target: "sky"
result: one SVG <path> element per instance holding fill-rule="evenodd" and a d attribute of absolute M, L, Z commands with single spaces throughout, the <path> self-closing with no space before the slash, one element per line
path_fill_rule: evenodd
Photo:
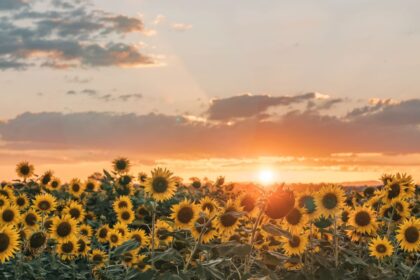
<path fill-rule="evenodd" d="M 133 165 L 133 172 L 147 171 L 156 166 L 165 166 L 184 178 L 225 175 L 231 181 L 256 180 L 261 170 L 271 170 L 276 181 L 297 182 L 332 182 L 377 180 L 382 173 L 409 172 L 420 182 L 420 85 L 417 80 L 420 69 L 420 19 L 418 15 L 419 1 L 329 1 L 171 0 L 1 0 L 0 8 L 0 179 L 12 179 L 16 162 L 27 160 L 35 164 L 37 173 L 53 168 L 61 178 L 84 177 L 109 166 L 112 159 L 118 156 L 129 157 Z"/>

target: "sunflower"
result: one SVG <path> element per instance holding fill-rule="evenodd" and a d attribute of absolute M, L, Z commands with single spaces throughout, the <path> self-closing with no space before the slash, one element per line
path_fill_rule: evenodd
<path fill-rule="evenodd" d="M 47 186 L 51 181 L 53 176 L 53 171 L 49 170 L 50 171 L 46 171 L 43 175 L 42 174 L 39 180 L 41 185 L 43 186 Z"/>
<path fill-rule="evenodd" d="M 89 240 L 88 238 L 80 238 L 77 240 L 78 248 L 78 253 L 79 255 L 84 257 L 88 256 L 88 252 L 90 251 Z"/>
<path fill-rule="evenodd" d="M 302 209 L 298 207 L 294 207 L 286 216 L 283 222 L 283 226 L 289 231 L 292 233 L 296 233 L 296 234 L 300 232 L 306 224 L 307 220 L 307 218 L 305 214 L 305 210 Z"/>
<path fill-rule="evenodd" d="M 0 225 L 16 225 L 20 222 L 21 218 L 20 212 L 19 212 L 18 208 L 14 205 L 8 205 L 1 208 L 0 209 Z"/>
<path fill-rule="evenodd" d="M 302 192 L 297 195 L 297 206 L 301 208 L 306 210 L 305 212 L 305 216 L 306 216 L 311 220 L 315 219 L 317 218 L 319 213 L 317 210 L 316 203 L 316 199 L 314 195 L 310 192 L 308 191 L 304 191 L 306 192 Z"/>
<path fill-rule="evenodd" d="M 293 209 L 295 202 L 295 197 L 293 192 L 288 190 L 284 190 L 281 188 L 279 188 L 269 196 L 266 205 L 265 209 L 265 213 L 269 218 L 274 219 L 278 219 L 283 218 Z"/>
<path fill-rule="evenodd" d="M 121 157 L 116 159 L 112 162 L 112 164 L 113 168 L 116 173 L 121 174 L 129 172 L 130 168 L 130 162 L 127 158 Z"/>
<path fill-rule="evenodd" d="M 142 186 L 146 181 L 148 176 L 147 175 L 145 172 L 140 172 L 138 175 L 138 179 Z"/>
<path fill-rule="evenodd" d="M 89 260 L 96 266 L 94 267 L 100 267 L 104 266 L 105 262 L 107 259 L 107 254 L 102 250 L 98 249 L 94 249 L 89 256 Z"/>
<path fill-rule="evenodd" d="M 173 238 L 172 235 L 172 227 L 166 222 L 162 220 L 160 220 L 156 222 L 155 227 L 155 243 L 156 241 L 155 247 L 161 246 L 163 245 L 167 245 L 171 243 Z"/>
<path fill-rule="evenodd" d="M 129 196 L 123 195 L 124 196 L 119 196 L 113 203 L 113 208 L 114 212 L 118 213 L 119 210 L 125 208 L 130 208 L 130 210 L 133 206 L 131 200 Z"/>
<path fill-rule="evenodd" d="M 106 243 L 108 240 L 108 234 L 110 229 L 108 225 L 103 225 L 97 230 L 96 235 L 97 238 L 100 243 Z"/>
<path fill-rule="evenodd" d="M 121 257 L 122 261 L 126 266 L 131 267 L 132 267 L 137 258 L 138 251 L 134 250 L 130 250 L 132 251 L 127 251 L 122 254 Z"/>
<path fill-rule="evenodd" d="M 81 224 L 79 227 L 79 232 L 81 236 L 88 238 L 92 237 L 93 231 L 91 226 L 87 224 Z"/>
<path fill-rule="evenodd" d="M 57 203 L 55 197 L 50 194 L 46 193 L 44 194 L 40 194 L 36 196 L 33 203 L 36 209 L 42 213 L 45 214 L 47 214 L 55 210 Z"/>
<path fill-rule="evenodd" d="M 142 248 L 147 246 L 150 242 L 150 238 L 143 229 L 137 229 L 135 230 L 131 230 L 129 233 L 128 238 L 131 239 L 135 240 L 139 243 L 139 247 Z"/>
<path fill-rule="evenodd" d="M 64 215 L 60 218 L 61 217 L 56 217 L 52 218 L 52 224 L 50 229 L 51 237 L 58 240 L 60 242 L 65 242 L 71 239 L 76 235 L 78 234 L 77 221 L 70 216 L 68 215 Z"/>
<path fill-rule="evenodd" d="M 21 210 L 22 210 L 26 209 L 29 205 L 30 204 L 28 198 L 25 194 L 21 194 L 14 198 L 14 202 L 17 207 Z"/>
<path fill-rule="evenodd" d="M 416 252 L 420 251 L 420 219 L 413 217 L 408 220 L 407 220 L 402 223 L 397 231 L 397 233 L 396 237 L 399 243 L 401 248 L 405 251 L 410 252 Z"/>
<path fill-rule="evenodd" d="M 7 225 L 0 227 L 0 263 L 3 263 L 7 261 L 15 255 L 15 254 L 19 249 L 20 244 L 18 231 L 12 226 L 10 225 Z"/>
<path fill-rule="evenodd" d="M 385 186 L 382 193 L 383 194 L 383 198 L 386 203 L 391 203 L 399 199 L 404 199 L 407 195 L 406 190 L 407 186 L 401 183 L 398 179 L 394 178 L 393 180 L 389 181 L 387 185 L 385 185 Z"/>
<path fill-rule="evenodd" d="M 377 237 L 376 239 L 372 239 L 369 245 L 369 247 L 370 255 L 380 260 L 381 260 L 385 257 L 391 256 L 392 255 L 394 250 L 392 245 L 390 241 L 385 237 L 383 238 Z"/>
<path fill-rule="evenodd" d="M 222 211 L 215 220 L 215 225 L 219 232 L 221 236 L 225 235 L 228 236 L 232 235 L 239 226 L 241 220 L 235 213 L 235 212 L 239 212 L 242 210 L 240 206 L 235 202 L 231 200 L 229 200 Z"/>
<path fill-rule="evenodd" d="M 307 234 L 303 234 L 299 235 L 292 235 L 290 239 L 286 237 L 282 237 L 283 248 L 285 252 L 286 255 L 290 256 L 297 255 L 301 255 L 305 252 L 307 245 L 308 241 L 308 237 Z"/>
<path fill-rule="evenodd" d="M 7 197 L 4 195 L 0 194 L 0 208 L 7 205 L 10 205 L 10 201 L 9 201 L 8 197 Z"/>
<path fill-rule="evenodd" d="M 319 192 L 316 197 L 316 204 L 319 210 L 319 214 L 326 217 L 335 216 L 340 210 L 344 205 L 345 196 L 344 192 L 341 187 L 333 185 L 326 185 L 328 186 L 323 186 Z"/>
<path fill-rule="evenodd" d="M 69 192 L 75 197 L 79 198 L 84 191 L 86 186 L 84 186 L 86 185 L 81 183 L 80 179 L 75 178 L 71 180 L 69 184 Z"/>
<path fill-rule="evenodd" d="M 184 229 L 190 229 L 193 225 L 194 220 L 196 219 L 199 213 L 199 207 L 195 204 L 185 199 L 177 204 L 172 206 L 171 211 L 172 211 L 171 218 L 175 221 L 175 225 L 177 228 Z"/>
<path fill-rule="evenodd" d="M 356 232 L 363 233 L 368 233 L 368 234 L 372 233 L 377 229 L 377 225 L 376 216 L 372 209 L 366 206 L 358 206 L 350 213 L 349 220 L 349 224 L 354 228 Z"/>
<path fill-rule="evenodd" d="M 151 269 L 151 266 L 144 261 L 146 260 L 143 260 L 147 257 L 144 255 L 139 255 L 134 262 L 134 265 L 133 265 L 138 271 L 143 272 L 147 271 L 147 270 Z"/>
<path fill-rule="evenodd" d="M 82 222 L 84 219 L 85 215 L 85 211 L 82 204 L 79 203 L 75 201 L 71 201 L 62 211 L 62 214 L 68 215 L 72 218 L 78 222 Z"/>
<path fill-rule="evenodd" d="M 257 207 L 257 203 L 256 194 L 253 194 L 248 193 L 241 195 L 239 198 L 239 204 L 242 208 L 245 213 L 246 211 L 249 216 L 254 216 L 257 212 L 258 208 Z"/>
<path fill-rule="evenodd" d="M 28 163 L 29 162 L 20 162 L 16 167 L 16 171 L 17 175 L 25 180 L 30 177 L 34 174 L 34 167 L 33 165 Z"/>
<path fill-rule="evenodd" d="M 59 178 L 53 177 L 50 182 L 47 186 L 47 187 L 50 191 L 57 190 L 61 187 L 61 182 Z"/>
<path fill-rule="evenodd" d="M 167 200 L 173 197 L 175 193 L 176 189 L 176 183 L 174 178 L 172 177 L 173 173 L 166 169 L 156 168 L 151 172 L 152 176 L 146 179 L 144 186 L 146 192 L 150 194 L 155 200 L 159 202 Z"/>
<path fill-rule="evenodd" d="M 79 246 L 78 242 L 74 236 L 66 241 L 62 241 L 58 243 L 56 248 L 57 252 L 62 260 L 70 260 L 74 259 L 77 255 L 78 254 Z"/>
<path fill-rule="evenodd" d="M 85 183 L 85 190 L 88 192 L 95 192 L 99 189 L 99 185 L 97 181 L 93 179 L 88 179 Z"/>
<path fill-rule="evenodd" d="M 348 223 L 350 217 L 351 209 L 350 207 L 346 206 L 344 206 L 340 216 L 339 217 L 339 224 L 344 224 Z"/>
<path fill-rule="evenodd" d="M 129 232 L 128 225 L 124 223 L 120 222 L 117 222 L 113 227 L 113 229 L 116 229 L 124 238 Z"/>
<path fill-rule="evenodd" d="M 38 223 L 40 222 L 40 218 L 38 213 L 32 209 L 22 214 L 22 219 L 21 219 L 26 228 L 34 229 L 38 228 Z"/>
<path fill-rule="evenodd" d="M 407 201 L 403 200 L 396 200 L 392 205 L 396 210 L 399 215 L 404 218 L 409 218 L 411 214 L 410 213 L 410 205 Z"/>
<path fill-rule="evenodd" d="M 112 248 L 116 247 L 120 245 L 124 242 L 124 239 L 121 233 L 116 229 L 111 229 L 108 233 L 108 241 L 110 245 L 111 249 Z"/>
<path fill-rule="evenodd" d="M 45 247 L 46 244 L 48 239 L 46 233 L 42 231 L 36 231 L 31 233 L 27 241 L 28 247 L 31 251 L 36 251 L 40 250 Z"/>
<path fill-rule="evenodd" d="M 0 188 L 0 195 L 2 195 L 6 197 L 11 201 L 13 201 L 14 195 L 14 190 L 12 186 L 10 185 L 5 185 Z"/>
<path fill-rule="evenodd" d="M 201 209 L 203 212 L 207 212 L 210 216 L 212 216 L 217 213 L 218 210 L 220 206 L 216 200 L 207 196 L 203 198 L 202 198 L 199 204 Z"/>
<path fill-rule="evenodd" d="M 133 210 L 130 209 L 132 208 L 121 208 L 123 209 L 119 209 L 117 213 L 117 220 L 121 222 L 121 223 L 130 224 L 134 221 L 135 217 L 135 214 Z"/>
<path fill-rule="evenodd" d="M 213 221 L 207 216 L 205 215 L 201 215 L 196 220 L 195 218 L 194 223 L 191 229 L 191 233 L 195 240 L 199 240 L 201 234 L 201 242 L 203 243 L 207 243 L 209 242 L 216 237 L 217 233 L 217 230 L 215 229 Z"/>

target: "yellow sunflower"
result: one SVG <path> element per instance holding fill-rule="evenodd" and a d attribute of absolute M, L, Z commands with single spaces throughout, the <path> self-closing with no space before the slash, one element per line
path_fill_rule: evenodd
<path fill-rule="evenodd" d="M 62 210 L 62 214 L 67 215 L 68 215 L 72 218 L 78 222 L 82 222 L 84 219 L 85 215 L 85 211 L 83 205 L 75 201 L 70 201 L 70 203 Z"/>
<path fill-rule="evenodd" d="M 302 209 L 297 207 L 294 207 L 286 216 L 283 221 L 283 226 L 289 231 L 296 234 L 302 231 L 303 227 L 305 226 L 307 222 L 307 218 L 305 214 L 305 210 Z"/>
<path fill-rule="evenodd" d="M 285 252 L 285 254 L 289 256 L 296 255 L 301 255 L 305 252 L 308 242 L 308 238 L 307 234 L 302 234 L 300 235 L 292 235 L 290 239 L 286 237 L 282 237 L 283 248 Z"/>
<path fill-rule="evenodd" d="M 99 187 L 99 185 L 97 181 L 93 179 L 88 179 L 85 183 L 85 190 L 88 192 L 94 192 L 98 191 Z"/>
<path fill-rule="evenodd" d="M 92 237 L 93 231 L 91 226 L 87 224 L 81 224 L 79 227 L 79 231 L 80 235 L 84 236 L 84 237 L 88 238 Z"/>
<path fill-rule="evenodd" d="M 305 216 L 306 216 L 311 220 L 318 218 L 319 211 L 317 211 L 315 194 L 313 194 L 309 191 L 305 191 L 298 194 L 296 200 L 298 208 L 299 207 L 306 210 L 305 212 Z"/>
<path fill-rule="evenodd" d="M 150 194 L 155 200 L 159 202 L 167 200 L 173 197 L 176 191 L 176 183 L 173 177 L 173 173 L 166 169 L 156 168 L 151 172 L 152 176 L 146 179 L 144 186 L 146 192 Z"/>
<path fill-rule="evenodd" d="M 328 217 L 332 216 L 333 217 L 339 212 L 344 205 L 345 198 L 345 194 L 342 188 L 338 186 L 334 185 L 326 185 L 328 186 L 323 186 L 319 192 L 316 196 L 316 205 L 319 210 L 319 214 Z"/>
<path fill-rule="evenodd" d="M 120 222 L 117 222 L 113 227 L 113 229 L 115 229 L 124 237 L 126 237 L 127 236 L 129 232 L 128 225 L 124 223 Z"/>
<path fill-rule="evenodd" d="M 191 229 L 191 233 L 195 240 L 199 240 L 201 234 L 201 242 L 203 243 L 207 243 L 214 239 L 217 235 L 217 231 L 213 224 L 215 223 L 206 215 L 200 215 L 196 220 L 195 218 L 193 225 Z"/>
<path fill-rule="evenodd" d="M 257 196 L 258 194 L 254 192 L 250 192 L 252 193 L 247 193 L 240 196 L 239 199 L 239 204 L 242 208 L 244 212 L 245 212 L 250 216 L 254 216 L 258 212 L 257 203 Z"/>
<path fill-rule="evenodd" d="M 113 203 L 113 209 L 116 213 L 121 209 L 126 208 L 130 208 L 131 210 L 133 206 L 131 200 L 129 196 L 123 195 L 124 196 L 119 196 Z"/>
<path fill-rule="evenodd" d="M 84 191 L 86 186 L 80 181 L 80 179 L 75 178 L 71 180 L 68 186 L 70 194 L 71 194 L 75 197 L 79 198 L 82 194 Z"/>
<path fill-rule="evenodd" d="M 195 204 L 192 202 L 185 199 L 177 204 L 172 206 L 171 211 L 172 212 L 171 217 L 174 221 L 177 228 L 184 229 L 190 229 L 193 225 L 194 220 L 196 219 L 199 213 L 199 207 Z"/>
<path fill-rule="evenodd" d="M 10 204 L 9 198 L 4 195 L 0 194 L 0 208 L 7 205 L 11 205 Z"/>
<path fill-rule="evenodd" d="M 410 252 L 420 252 L 420 219 L 412 217 L 402 223 L 397 231 L 396 237 L 399 243 L 401 248 L 405 251 Z"/>
<path fill-rule="evenodd" d="M 218 210 L 220 206 L 216 200 L 211 198 L 207 196 L 203 197 L 200 202 L 200 207 L 203 212 L 207 212 L 210 216 L 212 216 L 217 213 Z"/>
<path fill-rule="evenodd" d="M 34 174 L 34 167 L 33 165 L 28 163 L 29 162 L 20 162 L 16 167 L 16 171 L 17 175 L 25 180 L 30 177 Z"/>
<path fill-rule="evenodd" d="M 42 175 L 41 176 L 39 180 L 41 185 L 43 186 L 47 186 L 51 181 L 53 176 L 53 171 L 49 170 L 51 171 L 47 171 Z"/>
<path fill-rule="evenodd" d="M 60 242 L 65 242 L 71 239 L 76 235 L 78 234 L 77 221 L 69 216 L 70 215 L 64 215 L 61 217 L 56 217 L 52 218 L 52 224 L 50 230 L 51 237 L 55 239 Z"/>
<path fill-rule="evenodd" d="M 46 193 L 44 194 L 42 194 L 36 195 L 33 203 L 34 207 L 40 212 L 44 214 L 47 214 L 55 210 L 57 203 L 55 197 L 50 194 Z"/>
<path fill-rule="evenodd" d="M 229 236 L 233 234 L 239 226 L 240 224 L 241 219 L 234 213 L 237 212 L 241 212 L 242 210 L 238 203 L 233 201 L 234 200 L 229 200 L 226 204 L 224 208 L 215 220 L 215 225 L 219 232 L 221 236 Z"/>
<path fill-rule="evenodd" d="M 132 267 L 134 263 L 137 258 L 138 251 L 136 250 L 130 250 L 132 251 L 127 251 L 122 254 L 121 258 L 124 264 L 129 267 Z"/>
<path fill-rule="evenodd" d="M 171 243 L 173 239 L 172 232 L 172 227 L 166 222 L 162 220 L 160 220 L 156 222 L 155 227 L 155 247 L 163 246 L 167 245 Z"/>
<path fill-rule="evenodd" d="M 41 250 L 46 246 L 48 238 L 46 233 L 42 231 L 35 231 L 31 233 L 27 241 L 28 247 L 31 251 L 36 251 Z"/>
<path fill-rule="evenodd" d="M 0 195 L 2 195 L 6 197 L 10 200 L 10 202 L 14 200 L 14 191 L 13 187 L 9 185 L 5 185 L 0 188 Z"/>
<path fill-rule="evenodd" d="M 19 212 L 18 208 L 14 205 L 8 205 L 1 208 L 0 209 L 0 226 L 7 225 L 16 225 L 20 222 L 21 218 L 20 212 Z"/>
<path fill-rule="evenodd" d="M 127 225 L 132 223 L 133 222 L 135 218 L 135 214 L 133 210 L 130 209 L 132 208 L 121 208 L 123 209 L 119 209 L 116 213 L 117 215 L 117 219 L 119 222 L 127 224 Z"/>
<path fill-rule="evenodd" d="M 37 212 L 31 209 L 23 214 L 22 217 L 22 221 L 26 228 L 33 229 L 39 228 L 38 227 L 38 223 L 40 222 L 40 218 Z"/>
<path fill-rule="evenodd" d="M 130 169 L 130 162 L 127 158 L 121 157 L 116 159 L 112 162 L 112 163 L 114 171 L 119 174 L 128 173 Z"/>
<path fill-rule="evenodd" d="M 112 248 L 116 247 L 120 245 L 124 242 L 124 238 L 121 234 L 117 229 L 110 229 L 108 233 L 108 241 L 110 245 L 111 249 Z"/>
<path fill-rule="evenodd" d="M 138 271 L 143 272 L 147 271 L 147 270 L 151 269 L 151 266 L 145 262 L 145 260 L 146 256 L 144 255 L 139 255 L 134 262 L 134 265 L 133 265 Z"/>
<path fill-rule="evenodd" d="M 385 257 L 388 257 L 392 255 L 394 250 L 392 245 L 390 241 L 385 237 L 383 238 L 378 237 L 376 238 L 371 240 L 369 247 L 370 255 L 380 260 L 381 260 Z"/>
<path fill-rule="evenodd" d="M 354 228 L 356 232 L 363 233 L 367 233 L 369 234 L 374 232 L 377 228 L 376 214 L 372 211 L 372 209 L 366 206 L 358 206 L 350 213 L 349 220 L 349 224 Z"/>
<path fill-rule="evenodd" d="M 59 178 L 55 177 L 53 177 L 49 184 L 48 183 L 47 187 L 50 191 L 59 190 L 61 186 L 61 182 Z"/>
<path fill-rule="evenodd" d="M 62 260 L 71 260 L 75 258 L 78 255 L 79 245 L 76 238 L 74 236 L 66 241 L 62 241 L 58 243 L 56 249 L 58 254 Z"/>
<path fill-rule="evenodd" d="M 90 251 L 89 240 L 88 238 L 79 238 L 77 241 L 78 249 L 77 253 L 81 256 L 86 257 L 88 256 L 88 252 Z"/>
<path fill-rule="evenodd" d="M 7 261 L 13 257 L 19 249 L 20 246 L 19 235 L 18 231 L 12 226 L 10 225 L 7 225 L 0 227 L 0 263 L 3 263 Z"/>
<path fill-rule="evenodd" d="M 14 198 L 14 204 L 21 210 L 22 210 L 26 209 L 29 205 L 30 204 L 28 198 L 25 194 L 21 194 Z"/>
<path fill-rule="evenodd" d="M 89 260 L 93 263 L 95 267 L 103 267 L 107 259 L 107 254 L 102 250 L 98 249 L 94 249 L 89 256 Z"/>
<path fill-rule="evenodd" d="M 401 183 L 398 179 L 394 178 L 393 180 L 389 181 L 387 185 L 385 185 L 385 186 L 382 193 L 383 194 L 383 198 L 386 203 L 391 203 L 399 199 L 404 199 L 407 195 L 406 190 L 407 186 Z"/>
<path fill-rule="evenodd" d="M 131 230 L 129 233 L 128 238 L 131 239 L 135 240 L 139 243 L 139 247 L 142 248 L 147 246 L 150 242 L 150 238 L 143 229 L 137 229 L 135 230 Z"/>
<path fill-rule="evenodd" d="M 109 226 L 107 225 L 103 225 L 97 230 L 96 235 L 97 238 L 100 243 L 104 243 L 108 242 L 108 234 L 110 230 Z"/>

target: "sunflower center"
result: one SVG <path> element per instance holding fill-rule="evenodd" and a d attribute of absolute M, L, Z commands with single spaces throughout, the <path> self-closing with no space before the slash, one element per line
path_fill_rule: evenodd
<path fill-rule="evenodd" d="M 333 209 L 337 206 L 338 202 L 337 196 L 333 193 L 328 193 L 323 197 L 322 202 L 323 206 L 328 209 Z"/>
<path fill-rule="evenodd" d="M 72 252 L 74 248 L 74 246 L 72 242 L 67 242 L 61 245 L 63 246 L 61 247 L 63 252 L 67 254 L 72 253 Z"/>
<path fill-rule="evenodd" d="M 296 208 L 294 208 L 286 217 L 287 222 L 292 225 L 296 225 L 300 222 L 302 217 L 302 213 Z"/>
<path fill-rule="evenodd" d="M 99 233 L 99 237 L 102 238 L 106 238 L 107 234 L 107 230 L 104 228 L 102 229 L 100 229 Z"/>
<path fill-rule="evenodd" d="M 115 162 L 115 166 L 117 170 L 122 171 L 123 171 L 127 168 L 127 164 L 125 160 L 119 160 Z"/>
<path fill-rule="evenodd" d="M 166 178 L 161 176 L 157 176 L 159 177 L 154 178 L 152 184 L 152 185 L 154 192 L 159 193 L 165 193 L 168 188 L 168 182 Z"/>
<path fill-rule="evenodd" d="M 81 229 L 80 231 L 81 235 L 87 236 L 88 235 L 88 231 L 85 229 Z"/>
<path fill-rule="evenodd" d="M 90 182 L 86 185 L 86 189 L 89 191 L 93 191 L 94 189 L 94 184 Z"/>
<path fill-rule="evenodd" d="M 0 253 L 1 253 L 7 250 L 10 244 L 10 237 L 5 233 L 0 233 Z"/>
<path fill-rule="evenodd" d="M 7 209 L 2 213 L 2 219 L 6 222 L 12 222 L 14 219 L 15 215 L 14 211 Z"/>
<path fill-rule="evenodd" d="M 36 223 L 37 217 L 32 213 L 28 213 L 25 218 L 25 223 L 30 226 L 34 226 Z"/>
<path fill-rule="evenodd" d="M 300 243 L 300 238 L 297 236 L 293 236 L 292 239 L 289 239 L 289 245 L 293 248 L 299 247 Z"/>
<path fill-rule="evenodd" d="M 80 189 L 80 185 L 78 184 L 74 184 L 72 185 L 72 189 L 74 192 L 78 192 Z"/>
<path fill-rule="evenodd" d="M 380 253 L 385 253 L 387 250 L 386 246 L 383 244 L 378 244 L 376 247 L 376 251 Z"/>
<path fill-rule="evenodd" d="M 355 221 L 357 225 L 362 227 L 365 226 L 369 225 L 371 220 L 370 214 L 365 211 L 360 211 L 362 212 L 358 212 L 355 217 Z"/>
<path fill-rule="evenodd" d="M 208 224 L 207 225 L 208 221 L 206 218 L 202 217 L 200 217 L 196 222 L 194 226 L 197 231 L 197 232 L 202 233 L 204 230 L 204 234 L 205 233 L 209 232 L 211 227 L 212 227 L 211 222 Z"/>
<path fill-rule="evenodd" d="M 55 189 L 56 188 L 57 188 L 59 184 L 58 183 L 57 181 L 53 181 L 52 183 L 51 181 L 51 187 Z"/>
<path fill-rule="evenodd" d="M 124 208 L 128 207 L 128 203 L 125 201 L 120 201 L 118 204 L 118 208 Z"/>
<path fill-rule="evenodd" d="M 392 199 L 399 196 L 401 189 L 399 184 L 397 183 L 390 185 L 390 190 L 389 190 L 387 195 L 388 199 Z"/>
<path fill-rule="evenodd" d="M 28 175 L 30 172 L 30 167 L 28 165 L 24 165 L 20 167 L 20 173 L 23 175 Z"/>
<path fill-rule="evenodd" d="M 78 219 L 79 218 L 81 214 L 79 210 L 80 209 L 75 208 L 71 208 L 69 212 L 71 217 L 75 219 Z"/>
<path fill-rule="evenodd" d="M 32 234 L 29 240 L 29 244 L 31 248 L 36 249 L 40 248 L 41 247 L 45 244 L 46 240 L 46 235 L 42 232 L 37 232 L 33 234 Z"/>
<path fill-rule="evenodd" d="M 79 248 L 78 251 L 80 252 L 84 252 L 85 248 L 86 248 L 86 244 L 84 240 L 80 239 L 78 241 Z"/>
<path fill-rule="evenodd" d="M 412 243 L 416 243 L 419 239 L 419 230 L 414 226 L 409 226 L 405 231 L 404 235 L 407 242 Z"/>
<path fill-rule="evenodd" d="M 343 211 L 341 217 L 342 220 L 345 224 L 349 219 L 349 213 L 347 211 Z"/>
<path fill-rule="evenodd" d="M 142 240 L 141 236 L 138 234 L 136 234 L 132 236 L 132 239 L 136 240 L 137 242 L 141 244 Z"/>
<path fill-rule="evenodd" d="M 133 259 L 133 257 L 132 253 L 128 252 L 126 252 L 123 257 L 124 262 L 130 263 Z"/>
<path fill-rule="evenodd" d="M 68 236 L 71 232 L 72 231 L 72 227 L 70 223 L 66 222 L 62 222 L 58 225 L 57 229 L 57 233 L 60 237 L 64 237 Z"/>
<path fill-rule="evenodd" d="M 235 210 L 233 209 L 227 209 L 225 213 L 220 217 L 220 222 L 221 222 L 223 226 L 228 227 L 232 226 L 236 223 L 238 219 L 233 215 L 230 213 L 228 213 Z"/>
<path fill-rule="evenodd" d="M 167 239 L 169 235 L 169 231 L 165 229 L 161 228 L 163 229 L 158 229 L 157 234 L 157 235 L 160 241 L 161 240 L 165 240 Z"/>
<path fill-rule="evenodd" d="M 117 235 L 113 234 L 112 236 L 111 234 L 110 240 L 113 244 L 114 243 L 118 242 L 119 239 Z"/>
<path fill-rule="evenodd" d="M 92 259 L 93 259 L 94 262 L 98 263 L 102 262 L 103 258 L 102 255 L 98 254 L 95 254 Z"/>
<path fill-rule="evenodd" d="M 129 212 L 125 211 L 123 212 L 122 213 L 121 218 L 124 220 L 129 220 L 131 216 Z"/>
<path fill-rule="evenodd" d="M 241 201 L 241 205 L 246 212 L 251 212 L 255 207 L 255 199 L 253 197 L 249 196 L 245 196 Z"/>
<path fill-rule="evenodd" d="M 18 198 L 17 198 L 16 202 L 18 206 L 24 206 L 26 202 L 26 200 L 24 198 L 20 197 Z"/>
<path fill-rule="evenodd" d="M 177 217 L 180 222 L 186 224 L 190 222 L 194 215 L 192 208 L 187 206 L 182 208 L 178 211 Z"/>
<path fill-rule="evenodd" d="M 315 212 L 316 208 L 315 199 L 311 196 L 303 196 L 299 201 L 299 207 L 305 207 L 307 211 L 308 214 Z"/>
<path fill-rule="evenodd" d="M 44 211 L 50 209 L 51 205 L 48 201 L 44 200 L 42 201 L 40 201 L 38 205 L 39 209 Z"/>
<path fill-rule="evenodd" d="M 41 183 L 44 185 L 46 185 L 50 182 L 51 178 L 49 175 L 46 175 L 42 177 Z"/>

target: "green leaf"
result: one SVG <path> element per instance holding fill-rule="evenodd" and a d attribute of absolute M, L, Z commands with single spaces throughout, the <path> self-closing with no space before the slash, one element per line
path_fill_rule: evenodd
<path fill-rule="evenodd" d="M 248 244 L 242 244 L 235 242 L 229 242 L 227 243 L 221 244 L 215 247 L 214 248 L 219 255 L 220 256 L 224 257 L 231 256 L 239 256 L 237 257 L 245 256 L 249 254 L 251 250 L 251 246 Z"/>
<path fill-rule="evenodd" d="M 290 233 L 272 224 L 266 224 L 262 226 L 262 229 L 267 232 L 271 234 L 271 235 L 278 236 L 283 236 L 288 238 L 291 239 L 292 237 Z"/>
<path fill-rule="evenodd" d="M 116 256 L 120 256 L 127 252 L 135 249 L 139 247 L 139 242 L 138 242 L 135 240 L 129 240 L 114 249 L 113 254 Z"/>

